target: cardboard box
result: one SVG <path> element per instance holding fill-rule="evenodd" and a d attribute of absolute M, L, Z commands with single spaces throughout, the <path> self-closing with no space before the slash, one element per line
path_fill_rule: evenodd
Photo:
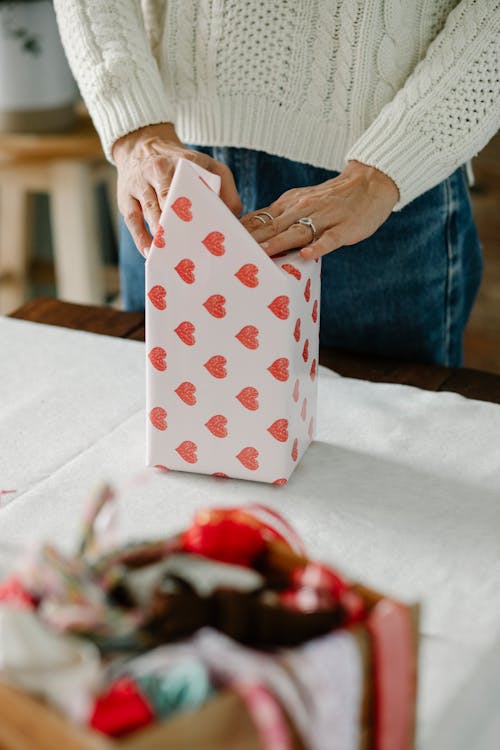
<path fill-rule="evenodd" d="M 231 690 L 223 690 L 196 711 L 187 712 L 133 733 L 121 740 L 114 740 L 82 727 L 73 725 L 53 709 L 27 694 L 0 683 L 0 747 L 4 750 L 51 750 L 58 747 L 67 750 L 211 750 L 262 750 L 256 729 L 241 699 Z M 418 607 L 401 605 L 361 585 L 355 588 L 370 609 L 366 621 L 353 628 L 362 657 L 364 678 L 359 750 L 412 750 L 414 746 L 418 651 Z M 293 726 L 293 717 L 289 717 L 294 750 L 305 750 Z"/>
<path fill-rule="evenodd" d="M 147 465 L 285 484 L 313 438 L 316 408 L 321 263 L 303 259 L 297 251 L 271 260 L 217 195 L 220 179 L 187 160 L 179 161 L 146 265 L 147 429 Z"/>

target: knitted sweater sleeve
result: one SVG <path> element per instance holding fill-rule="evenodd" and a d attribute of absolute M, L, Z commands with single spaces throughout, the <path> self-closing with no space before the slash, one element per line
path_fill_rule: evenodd
<path fill-rule="evenodd" d="M 444 27 L 429 47 L 426 55 L 402 87 L 348 152 L 346 159 L 359 161 L 377 168 L 392 178 L 399 188 L 400 200 L 394 210 L 399 209 L 446 178 L 459 166 L 476 154 L 494 134 L 500 123 L 500 85 L 498 71 L 500 19 L 500 5 L 498 0 L 462 0 L 450 14 Z"/>
<path fill-rule="evenodd" d="M 111 161 L 111 148 L 118 138 L 141 127 L 155 123 L 172 121 L 173 115 L 169 108 L 159 71 L 147 37 L 139 0 L 54 0 L 60 33 L 71 68 L 101 139 L 106 156 Z"/>

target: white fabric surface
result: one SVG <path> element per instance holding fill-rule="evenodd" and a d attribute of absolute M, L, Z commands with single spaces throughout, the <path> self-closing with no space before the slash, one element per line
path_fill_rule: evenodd
<path fill-rule="evenodd" d="M 434 731 L 464 685 L 474 677 L 482 688 L 478 665 L 500 632 L 500 407 L 445 393 L 434 394 L 405 386 L 366 383 L 320 370 L 318 436 L 286 487 L 144 469 L 144 344 L 0 318 L 0 490 L 18 490 L 0 498 L 0 573 L 15 562 L 15 552 L 42 539 L 73 548 L 86 500 L 95 485 L 105 479 L 124 486 L 120 521 L 123 537 L 139 537 L 169 533 L 184 526 L 199 506 L 257 501 L 275 506 L 288 517 L 303 537 L 312 556 L 332 562 L 357 579 L 404 600 L 423 602 L 423 630 L 419 706 L 419 734 L 422 739 Z"/>

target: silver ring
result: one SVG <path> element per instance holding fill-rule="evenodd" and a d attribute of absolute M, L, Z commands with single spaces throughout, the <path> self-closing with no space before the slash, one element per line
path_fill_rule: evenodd
<path fill-rule="evenodd" d="M 316 228 L 311 218 L 309 217 L 303 217 L 294 222 L 296 224 L 300 224 L 308 227 L 312 232 L 312 241 L 313 243 L 316 239 L 317 235 Z"/>
<path fill-rule="evenodd" d="M 267 217 L 271 222 L 275 219 L 274 218 L 269 212 L 265 211 L 261 211 L 261 212 L 255 215 L 254 218 L 257 218 L 261 223 L 265 224 L 270 223 L 263 218 L 263 217 Z"/>

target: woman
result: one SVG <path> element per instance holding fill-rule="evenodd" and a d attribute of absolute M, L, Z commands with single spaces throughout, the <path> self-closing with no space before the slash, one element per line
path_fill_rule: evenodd
<path fill-rule="evenodd" d="M 143 260 L 150 243 L 148 228 L 154 232 L 178 157 L 191 158 L 222 177 L 222 197 L 256 239 L 270 256 L 296 246 L 306 258 L 323 256 L 321 344 L 453 366 L 461 364 L 463 331 L 481 280 L 481 255 L 462 167 L 493 136 L 499 121 L 498 51 L 500 12 L 498 0 L 391 0 L 381 3 L 376 0 L 182 0 L 56 0 L 55 5 L 68 57 L 107 154 L 117 167 L 119 207 L 125 219 L 120 251 L 125 307 L 139 310 L 144 304 Z"/>

